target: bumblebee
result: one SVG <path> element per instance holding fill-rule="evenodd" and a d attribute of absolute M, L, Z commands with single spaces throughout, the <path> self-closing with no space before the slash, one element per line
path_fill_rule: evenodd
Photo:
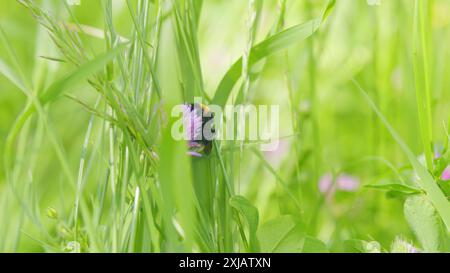
<path fill-rule="evenodd" d="M 184 114 L 185 122 L 185 128 L 188 133 L 189 149 L 189 154 L 195 156 L 200 157 L 204 155 L 209 155 L 212 149 L 212 142 L 214 138 L 215 134 L 214 121 L 214 114 L 206 105 L 198 103 L 189 103 L 185 105 L 185 110 Z"/>

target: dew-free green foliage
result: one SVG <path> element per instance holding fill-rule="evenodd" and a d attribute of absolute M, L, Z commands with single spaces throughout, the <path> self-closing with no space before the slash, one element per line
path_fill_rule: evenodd
<path fill-rule="evenodd" d="M 248 200 L 241 196 L 236 195 L 231 197 L 229 201 L 231 207 L 232 207 L 241 214 L 248 226 L 249 248 L 250 252 L 259 252 L 259 243 L 256 237 L 256 233 L 258 228 L 259 222 L 259 218 L 258 211 Z"/>
<path fill-rule="evenodd" d="M 296 219 L 291 216 L 283 216 L 267 222 L 261 226 L 258 235 L 259 240 L 262 242 L 262 248 L 263 252 L 274 253 L 296 252 L 301 253 L 316 253 L 329 252 L 325 244 L 319 240 L 306 234 L 304 224 L 300 219 Z"/>
<path fill-rule="evenodd" d="M 68 1 L 13 0 L 0 3 L 0 252 L 363 252 L 450 252 L 450 184 L 444 173 L 450 164 L 450 80 L 450 53 L 446 46 L 450 41 L 450 3 L 446 0 L 381 0 L 377 6 L 372 1 L 336 0 L 171 0 L 81 1 L 81 5 L 71 5 Z M 261 140 L 214 140 L 211 153 L 200 158 L 189 156 L 186 142 L 172 139 L 172 127 L 179 119 L 171 115 L 173 106 L 201 97 L 204 104 L 229 105 L 280 105 L 279 149 L 271 152 L 260 151 Z"/>
<path fill-rule="evenodd" d="M 434 252 L 447 251 L 448 247 L 448 236 L 435 208 L 432 205 L 424 196 L 420 195 L 410 196 L 405 202 L 404 209 L 405 217 L 422 245 L 425 251 L 430 252 Z"/>

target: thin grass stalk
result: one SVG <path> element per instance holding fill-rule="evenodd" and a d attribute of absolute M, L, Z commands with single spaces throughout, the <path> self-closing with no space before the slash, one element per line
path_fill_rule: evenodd
<path fill-rule="evenodd" d="M 413 56 L 414 70 L 416 95 L 421 133 L 421 138 L 427 167 L 431 170 L 432 168 L 432 153 L 432 141 L 431 92 L 429 80 L 428 49 L 428 41 L 426 32 L 429 31 L 426 27 L 426 22 L 425 11 L 428 1 L 422 1 L 416 0 L 414 6 L 413 39 Z"/>
<path fill-rule="evenodd" d="M 308 56 L 308 74 L 310 94 L 311 106 L 311 113 L 312 131 L 314 160 L 313 164 L 314 168 L 314 172 L 313 179 L 314 183 L 318 180 L 320 171 L 321 159 L 321 153 L 320 134 L 318 122 L 319 118 L 319 114 L 318 105 L 319 105 L 316 85 L 317 73 L 317 68 L 315 55 L 314 50 L 314 44 L 315 46 L 314 36 L 307 40 Z M 305 1 L 306 9 L 310 18 L 312 17 L 312 1 L 310 0 Z"/>
<path fill-rule="evenodd" d="M 91 136 L 94 119 L 94 115 L 91 116 L 88 122 L 88 125 L 83 145 L 80 159 L 79 164 L 78 174 L 76 186 L 76 192 L 74 206 L 74 223 L 75 241 L 77 241 L 78 231 L 78 215 L 79 203 L 82 193 L 82 186 L 84 175 L 84 171 L 87 152 L 88 147 Z M 100 101 L 100 96 L 97 100 L 95 108 L 99 105 Z"/>
<path fill-rule="evenodd" d="M 113 124 L 109 124 L 108 128 L 109 136 L 109 158 L 110 180 L 112 204 L 111 210 L 112 220 L 112 228 L 111 226 L 112 234 L 112 246 L 111 252 L 116 253 L 118 249 L 118 236 L 117 231 L 118 233 L 117 212 L 116 179 L 116 172 L 115 149 L 115 132 Z M 113 110 L 109 106 L 109 115 L 113 115 Z"/>

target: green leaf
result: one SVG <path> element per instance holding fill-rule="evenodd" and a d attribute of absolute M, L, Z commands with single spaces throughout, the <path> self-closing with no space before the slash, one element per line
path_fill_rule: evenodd
<path fill-rule="evenodd" d="M 439 180 L 438 183 L 443 192 L 444 192 L 445 196 L 450 196 L 450 181 L 447 181 Z"/>
<path fill-rule="evenodd" d="M 331 13 L 336 3 L 336 0 L 332 0 L 328 3 L 327 7 L 326 7 L 322 17 L 322 21 L 326 20 L 326 19 Z"/>
<path fill-rule="evenodd" d="M 304 225 L 296 221 L 293 217 L 289 216 L 283 216 L 270 221 L 261 226 L 258 232 L 258 236 L 261 246 L 261 250 L 264 252 L 301 252 L 301 243 L 305 236 L 304 229 Z"/>
<path fill-rule="evenodd" d="M 417 194 L 424 192 L 421 189 L 407 185 L 399 183 L 380 182 L 382 183 L 378 183 L 367 185 L 364 187 L 368 188 L 386 191 L 402 194 L 406 195 Z"/>
<path fill-rule="evenodd" d="M 306 236 L 304 240 L 302 253 L 328 253 L 329 251 L 325 244 L 321 241 L 315 238 L 310 236 Z"/>
<path fill-rule="evenodd" d="M 257 208 L 252 205 L 245 197 L 241 196 L 232 196 L 229 200 L 229 204 L 241 214 L 246 221 L 249 229 L 249 234 L 250 252 L 258 252 L 260 248 L 256 233 L 258 228 L 259 218 L 259 214 Z"/>
<path fill-rule="evenodd" d="M 315 33 L 334 7 L 335 2 L 334 0 L 329 2 L 323 14 L 320 18 L 309 21 L 289 28 L 274 35 L 269 37 L 260 43 L 251 48 L 249 66 L 253 65 L 262 59 L 276 52 L 284 49 L 309 37 Z M 242 74 L 242 57 L 235 62 L 227 72 L 221 81 L 217 89 L 214 97 L 212 103 L 223 107 L 226 103 L 231 92 L 234 86 L 241 76 Z"/>
<path fill-rule="evenodd" d="M 428 199 L 423 195 L 410 196 L 405 202 L 404 207 L 404 214 L 409 224 L 423 248 L 427 252 L 435 252 L 446 251 L 446 247 L 448 238 L 441 220 L 436 210 Z"/>
<path fill-rule="evenodd" d="M 174 121 L 172 120 L 164 130 L 160 145 L 159 176 L 161 195 L 162 195 L 161 212 L 169 250 L 172 251 L 186 251 L 190 250 L 195 237 L 195 228 L 196 224 L 195 209 L 194 205 L 195 201 L 192 179 L 191 159 L 187 154 L 187 144 L 183 141 L 175 141 L 171 134 L 171 129 Z M 179 249 L 178 235 L 173 222 L 175 210 L 178 212 L 177 218 L 184 233 L 184 249 Z"/>
<path fill-rule="evenodd" d="M 324 243 L 317 239 L 306 235 L 305 229 L 305 225 L 300 221 L 291 216 L 283 216 L 272 220 L 262 225 L 261 226 L 258 231 L 258 237 L 261 247 L 261 252 L 278 253 L 286 253 L 292 252 L 296 253 L 309 252 L 326 252 L 328 251 Z"/>
<path fill-rule="evenodd" d="M 442 218 L 448 230 L 450 230 L 450 204 L 449 202 L 429 172 L 419 161 L 414 154 L 390 124 L 366 92 L 355 79 L 353 82 L 367 102 L 372 109 L 377 115 L 406 155 L 419 179 L 418 182 L 422 188 L 426 191 L 427 197 L 433 204 Z"/>

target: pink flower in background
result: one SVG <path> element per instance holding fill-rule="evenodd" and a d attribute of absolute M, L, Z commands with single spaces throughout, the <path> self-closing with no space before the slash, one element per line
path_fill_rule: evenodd
<path fill-rule="evenodd" d="M 436 160 L 440 158 L 441 158 L 442 154 L 444 149 L 442 145 L 438 144 L 434 145 L 434 159 Z"/>
<path fill-rule="evenodd" d="M 356 191 L 359 187 L 360 181 L 355 177 L 349 175 L 343 174 L 337 178 L 337 186 L 339 190 L 351 192 L 352 191 Z"/>
<path fill-rule="evenodd" d="M 330 174 L 326 174 L 322 176 L 319 181 L 319 191 L 322 193 L 327 193 L 332 191 L 333 189 L 334 191 L 333 182 L 333 176 Z"/>
<path fill-rule="evenodd" d="M 442 156 L 440 152 L 439 151 L 435 151 L 434 154 L 434 159 L 438 159 Z"/>
<path fill-rule="evenodd" d="M 450 179 L 450 165 L 448 166 L 447 166 L 445 170 L 443 172 L 441 176 L 441 179 L 445 181 L 449 181 Z"/>
<path fill-rule="evenodd" d="M 319 191 L 322 193 L 333 193 L 337 190 L 349 192 L 356 191 L 359 187 L 360 183 L 359 179 L 353 176 L 347 174 L 343 174 L 339 175 L 333 182 L 333 176 L 329 173 L 324 175 L 320 178 L 318 188 L 319 186 Z"/>
<path fill-rule="evenodd" d="M 188 145 L 189 149 L 188 154 L 192 156 L 199 157 L 203 155 L 197 151 L 203 147 L 195 140 L 201 140 L 202 136 L 202 114 L 198 112 L 196 108 L 190 105 L 186 104 L 183 109 L 183 124 L 185 135 L 185 139 L 188 140 Z"/>
<path fill-rule="evenodd" d="M 185 137 L 189 142 L 189 146 L 193 145 L 195 144 L 194 140 L 199 140 L 201 139 L 202 129 L 202 115 L 197 113 L 196 114 L 196 109 L 190 105 L 184 105 L 183 114 L 183 124 L 185 131 Z"/>

